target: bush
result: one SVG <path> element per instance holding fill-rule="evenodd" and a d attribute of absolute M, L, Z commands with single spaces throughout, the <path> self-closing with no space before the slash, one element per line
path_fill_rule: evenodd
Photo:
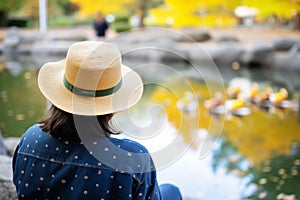
<path fill-rule="evenodd" d="M 115 17 L 115 21 L 120 22 L 129 22 L 130 15 L 124 14 L 120 14 L 122 15 L 116 15 Z"/>
<path fill-rule="evenodd" d="M 127 21 L 127 23 L 125 22 L 117 22 L 113 23 L 113 29 L 118 33 L 131 30 L 132 27 L 131 26 Z"/>
<path fill-rule="evenodd" d="M 73 25 L 78 26 L 84 26 L 82 25 L 86 26 L 87 25 L 92 26 L 94 21 L 94 19 L 92 18 L 87 18 L 85 19 L 81 19 L 74 21 Z"/>
<path fill-rule="evenodd" d="M 6 26 L 11 27 L 9 26 L 23 27 L 27 27 L 28 23 L 28 20 L 26 19 L 19 19 L 15 18 L 17 19 L 8 19 L 7 24 L 6 22 Z"/>
<path fill-rule="evenodd" d="M 131 15 L 125 14 L 120 14 L 115 16 L 115 19 L 112 25 L 114 30 L 118 33 L 130 30 L 132 28 L 129 22 L 130 16 Z"/>
<path fill-rule="evenodd" d="M 49 26 L 61 26 L 68 27 L 72 26 L 74 22 L 74 18 L 71 16 L 58 16 L 60 17 L 49 18 L 49 22 L 48 20 Z"/>

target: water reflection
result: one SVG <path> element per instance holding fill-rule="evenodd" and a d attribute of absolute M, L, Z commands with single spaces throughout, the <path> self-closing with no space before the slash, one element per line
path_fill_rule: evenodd
<path fill-rule="evenodd" d="M 291 147 L 290 153 L 286 155 L 275 156 L 268 160 L 263 161 L 257 168 L 252 168 L 250 169 L 252 177 L 251 180 L 251 184 L 255 185 L 256 189 L 249 197 L 255 198 L 264 197 L 264 199 L 299 199 L 300 195 L 300 192 L 298 187 L 300 182 L 299 169 L 300 171 L 300 148 L 299 144 L 295 143 Z"/>
<path fill-rule="evenodd" d="M 137 105 L 136 109 L 131 111 L 141 126 L 146 125 L 153 118 L 155 124 L 160 126 L 162 121 L 167 121 L 162 131 L 163 135 L 160 139 L 167 143 L 179 135 L 181 142 L 191 147 L 187 152 L 170 167 L 159 171 L 160 182 L 169 181 L 170 177 L 175 178 L 175 183 L 179 185 L 186 196 L 197 199 L 284 199 L 289 195 L 290 199 L 300 199 L 300 194 L 298 189 L 300 181 L 299 171 L 300 167 L 300 116 L 298 110 L 274 108 L 271 113 L 253 104 L 248 104 L 251 114 L 242 117 L 233 115 L 230 119 L 223 115 L 212 115 L 204 104 L 205 100 L 213 98 L 204 81 L 190 79 L 185 83 L 159 70 L 148 74 L 158 74 L 165 79 L 166 85 L 172 89 L 150 85 L 146 86 L 145 93 L 141 102 Z M 43 116 L 46 105 L 46 101 L 37 89 L 37 67 L 44 63 L 43 58 L 38 65 L 25 61 L 19 66 L 11 66 L 7 60 L 0 61 L 0 128 L 4 136 L 20 136 L 24 130 Z M 239 67 L 239 71 L 220 69 L 226 84 L 231 80 L 237 77 L 242 77 L 253 82 L 278 88 L 285 87 L 289 92 L 288 100 L 299 97 L 300 87 L 299 75 L 274 72 L 258 71 L 250 71 Z M 152 151 L 161 148 L 162 143 L 148 138 L 137 138 L 146 140 L 151 142 L 142 141 Z M 154 109 L 148 114 L 147 107 L 159 104 L 158 109 Z M 119 119 L 124 126 L 128 125 L 126 120 L 120 115 Z M 147 137 L 151 136 L 153 129 L 147 129 Z M 149 78 L 145 72 L 143 79 Z M 128 127 L 128 132 L 134 132 Z M 188 91 L 185 84 L 189 84 Z"/>
<path fill-rule="evenodd" d="M 39 92 L 37 86 L 37 71 L 33 69 L 22 70 L 22 72 L 17 75 L 13 73 L 11 73 L 7 69 L 0 72 L 0 108 L 1 112 L 0 117 L 0 128 L 4 137 L 11 136 L 20 136 L 24 131 L 28 127 L 42 117 L 45 109 L 45 101 Z"/>
<path fill-rule="evenodd" d="M 38 57 L 25 55 L 21 56 L 17 54 L 19 53 L 15 51 L 4 55 L 0 56 L 0 108 L 1 111 L 0 116 L 0 129 L 4 137 L 13 136 L 20 136 L 29 126 L 38 121 L 45 115 L 46 101 L 39 91 L 37 84 L 37 78 L 38 68 L 45 62 L 53 61 L 61 59 L 60 57 L 53 57 L 49 56 L 45 57 L 39 56 Z"/>
<path fill-rule="evenodd" d="M 244 199 L 299 199 L 300 193 L 298 186 L 300 182 L 299 169 L 300 171 L 300 146 L 296 143 L 291 144 L 290 150 L 287 154 L 283 153 L 282 154 L 269 156 L 267 159 L 253 165 L 253 160 L 245 158 L 239 153 L 237 148 L 230 141 L 222 140 L 220 144 L 213 153 L 213 168 L 216 170 L 220 168 L 226 168 L 227 172 L 237 175 L 237 176 L 247 178 L 247 186 L 240 196 Z"/>
<path fill-rule="evenodd" d="M 274 106 L 270 109 L 264 109 L 254 104 L 249 104 L 249 109 L 251 109 L 251 114 L 243 117 L 239 116 L 233 116 L 229 118 L 224 115 L 212 115 L 203 105 L 203 100 L 211 98 L 205 84 L 194 81 L 193 88 L 198 97 L 199 114 L 201 119 L 197 127 L 199 130 L 208 129 L 212 121 L 222 123 L 226 120 L 220 139 L 218 133 L 211 131 L 208 132 L 210 138 L 219 138 L 219 143 L 213 152 L 212 161 L 212 167 L 216 172 L 220 169 L 246 180 L 249 187 L 245 187 L 244 191 L 239 194 L 241 199 L 284 199 L 288 198 L 293 199 L 299 199 L 300 197 L 298 186 L 300 182 L 299 169 L 299 155 L 300 133 L 299 110 L 291 107 L 286 108 Z M 175 99 L 173 99 L 164 91 L 158 89 L 153 92 L 152 96 L 152 100 L 158 102 L 169 102 L 166 106 L 166 112 L 169 120 L 183 137 L 185 142 L 191 143 L 190 137 L 190 133 L 194 128 L 193 116 L 180 113 Z M 289 96 L 290 100 L 296 103 L 296 108 L 299 106 L 298 91 L 294 90 Z M 176 85 L 174 88 L 181 88 L 181 83 L 172 82 Z M 267 84 L 263 80 L 262 84 Z M 285 174 L 282 178 L 281 173 Z"/>

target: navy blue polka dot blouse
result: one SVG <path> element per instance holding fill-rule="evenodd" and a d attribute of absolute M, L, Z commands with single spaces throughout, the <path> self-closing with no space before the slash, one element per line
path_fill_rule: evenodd
<path fill-rule="evenodd" d="M 94 156 L 95 152 L 89 151 L 81 141 L 64 138 L 55 138 L 43 131 L 42 131 L 38 124 L 28 129 L 21 139 L 19 144 L 15 152 L 13 162 L 13 179 L 19 199 L 70 199 L 74 200 L 79 199 L 148 199 L 161 199 L 161 195 L 156 178 L 156 172 L 152 160 L 150 156 L 144 159 L 137 159 L 132 155 L 139 154 L 148 154 L 147 149 L 140 144 L 130 140 L 125 139 L 107 138 L 115 148 L 113 149 L 109 146 L 102 146 L 101 139 L 89 142 L 97 148 L 100 155 L 109 155 L 111 163 L 108 163 L 104 160 L 99 159 Z M 119 153 L 114 154 L 115 149 L 119 149 L 125 152 L 121 158 Z M 123 169 L 115 166 L 127 166 Z M 134 166 L 131 170 L 129 166 Z"/>

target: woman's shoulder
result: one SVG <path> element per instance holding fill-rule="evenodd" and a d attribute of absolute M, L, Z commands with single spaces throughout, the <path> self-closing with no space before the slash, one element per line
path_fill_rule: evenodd
<path fill-rule="evenodd" d="M 141 175 L 147 172 L 150 172 L 155 170 L 155 169 L 151 156 L 146 147 L 141 144 L 138 142 L 128 139 L 127 139 L 110 138 L 111 142 L 117 147 L 118 147 L 124 151 L 116 151 L 118 155 L 117 154 L 117 159 L 119 156 L 122 160 L 123 159 L 121 163 L 122 163 L 122 167 L 126 170 L 124 171 L 134 174 L 137 179 L 141 179 Z M 123 153 L 125 150 L 126 154 L 123 154 Z M 139 172 L 139 175 L 135 174 Z"/>
<path fill-rule="evenodd" d="M 146 147 L 139 143 L 135 141 L 128 139 L 111 138 L 110 137 L 111 142 L 116 146 L 124 150 L 135 153 L 148 153 L 148 151 Z"/>
<path fill-rule="evenodd" d="M 21 143 L 25 141 L 30 142 L 32 140 L 36 140 L 36 138 L 41 138 L 43 136 L 49 136 L 50 138 L 50 135 L 42 130 L 40 126 L 40 124 L 35 124 L 33 125 L 26 130 L 25 132 L 22 136 L 20 140 L 20 144 Z"/>
<path fill-rule="evenodd" d="M 41 129 L 40 124 L 35 124 L 33 125 L 26 130 L 22 137 L 24 138 L 25 137 L 31 135 L 37 135 L 42 133 L 45 132 Z"/>

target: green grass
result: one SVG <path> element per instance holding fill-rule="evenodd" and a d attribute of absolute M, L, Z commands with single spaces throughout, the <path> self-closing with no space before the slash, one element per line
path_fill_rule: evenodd
<path fill-rule="evenodd" d="M 48 20 L 49 26 L 61 26 L 70 27 L 74 25 L 74 18 L 71 16 L 60 16 L 53 18 L 49 18 L 49 22 Z"/>

